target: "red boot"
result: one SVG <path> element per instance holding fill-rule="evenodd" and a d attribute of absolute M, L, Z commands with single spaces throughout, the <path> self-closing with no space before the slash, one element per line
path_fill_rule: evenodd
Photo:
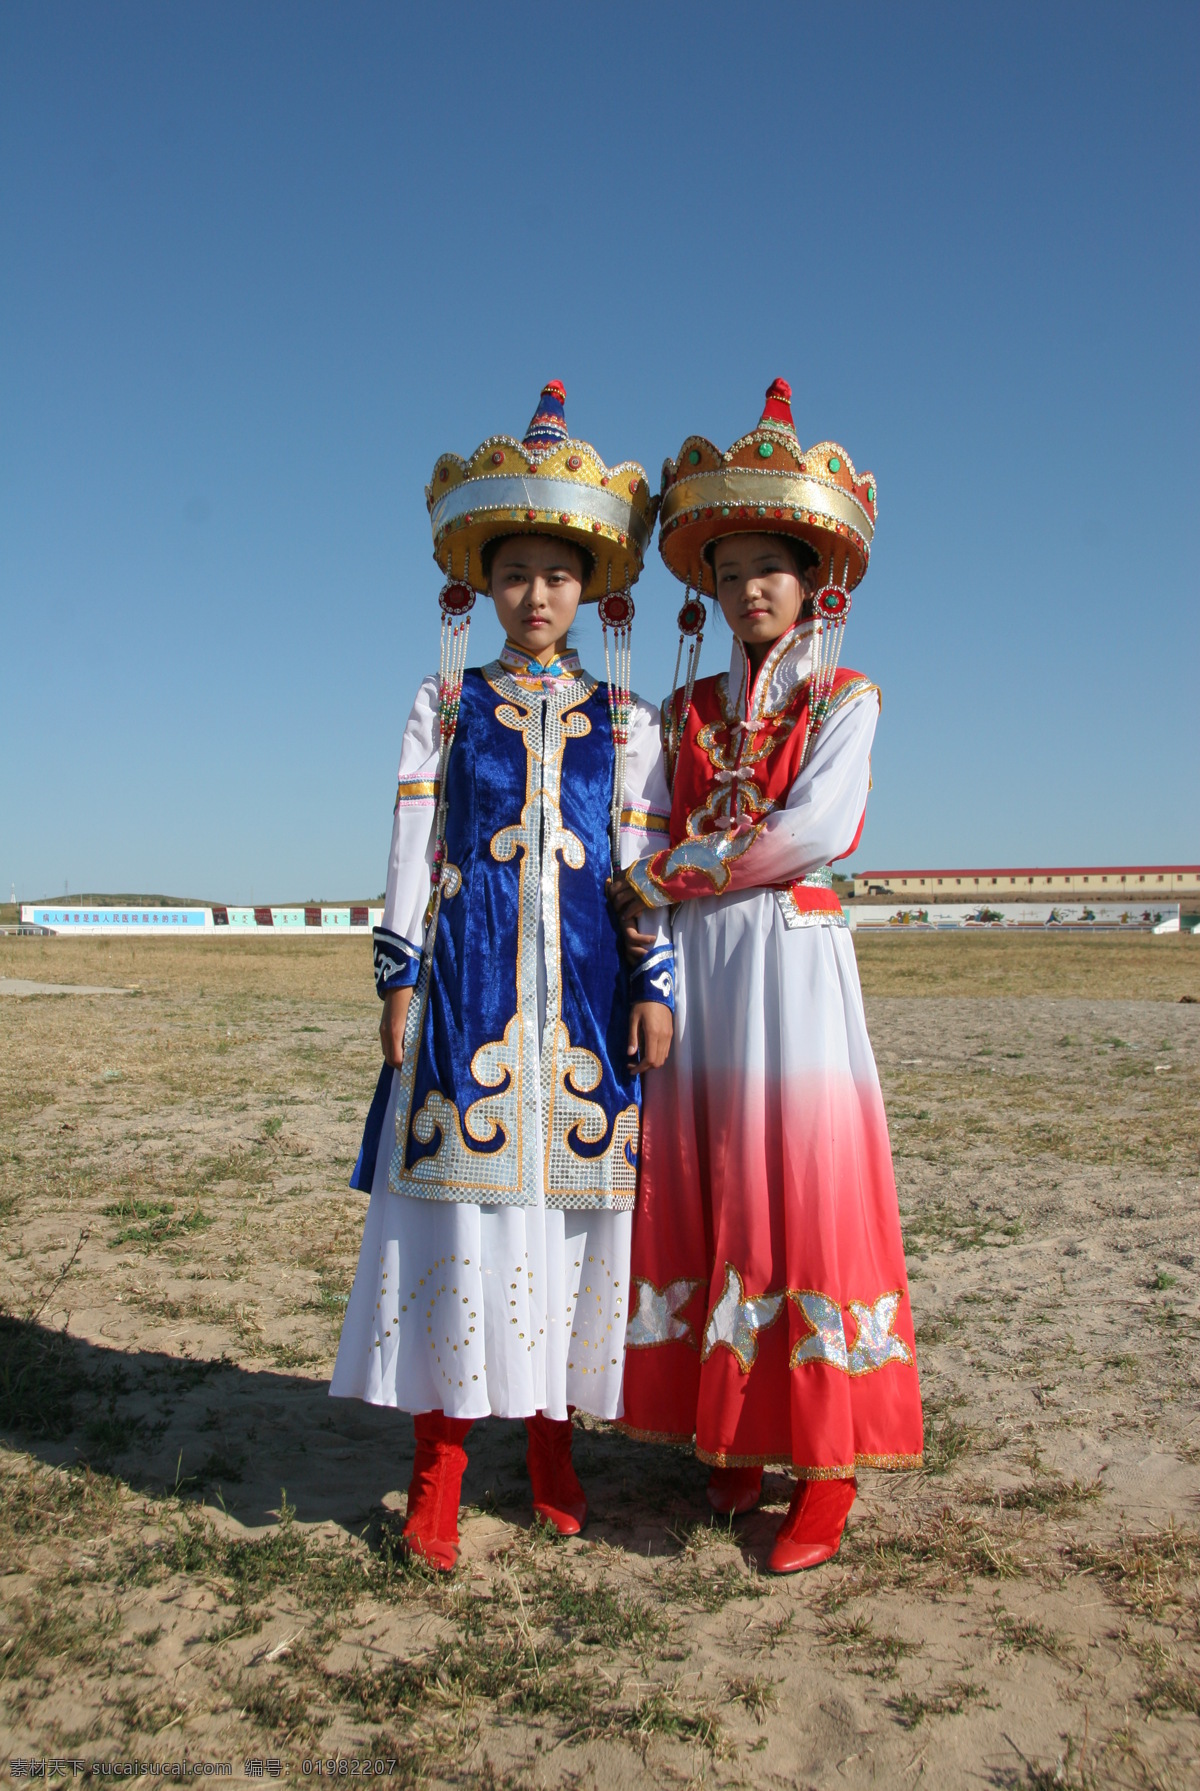
<path fill-rule="evenodd" d="M 741 1515 L 755 1508 L 760 1501 L 762 1484 L 762 1467 L 756 1466 L 714 1467 L 710 1475 L 707 1492 L 709 1501 L 714 1511 L 723 1516 Z"/>
<path fill-rule="evenodd" d="M 814 1567 L 831 1558 L 839 1548 L 845 1523 L 856 1494 L 856 1481 L 852 1478 L 799 1480 L 787 1512 L 779 1530 L 768 1562 L 769 1570 L 779 1575 Z"/>
<path fill-rule="evenodd" d="M 526 1419 L 528 1443 L 526 1460 L 533 1491 L 534 1512 L 539 1519 L 553 1526 L 560 1535 L 577 1534 L 586 1522 L 588 1509 L 586 1498 L 571 1460 L 572 1428 L 570 1417 L 562 1421 L 552 1420 L 540 1413 Z"/>
<path fill-rule="evenodd" d="M 415 1415 L 414 1426 L 417 1444 L 409 1489 L 403 1538 L 410 1552 L 440 1571 L 451 1572 L 457 1561 L 459 1542 L 457 1522 L 462 1478 L 467 1458 L 462 1445 L 472 1422 L 447 1418 L 441 1411 Z"/>

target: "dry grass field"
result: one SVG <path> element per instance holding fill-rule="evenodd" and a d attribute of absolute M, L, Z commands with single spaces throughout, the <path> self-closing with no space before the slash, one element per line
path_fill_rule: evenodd
<path fill-rule="evenodd" d="M 1195 1786 L 1200 1780 L 1200 939 L 933 937 L 864 940 L 859 955 L 895 1149 L 926 1403 L 928 1456 L 921 1474 L 865 1476 L 840 1557 L 826 1569 L 780 1582 L 758 1572 L 790 1486 L 769 1477 L 766 1509 L 732 1528 L 709 1522 L 700 1465 L 589 1425 L 576 1451 L 594 1514 L 585 1536 L 564 1543 L 531 1529 L 521 1425 L 493 1422 L 472 1433 L 460 1572 L 443 1583 L 404 1563 L 396 1547 L 411 1456 L 410 1422 L 326 1396 L 366 1201 L 345 1187 L 378 1063 L 368 945 L 0 940 L 0 976 L 119 989 L 119 995 L 0 997 L 0 1749 L 5 1757 L 109 1760 L 269 1762 L 291 1782 L 313 1761 L 395 1763 L 389 1782 L 434 1787 L 992 1787 Z"/>

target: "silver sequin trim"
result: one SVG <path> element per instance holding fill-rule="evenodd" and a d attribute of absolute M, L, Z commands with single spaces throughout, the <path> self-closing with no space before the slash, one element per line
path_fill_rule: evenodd
<path fill-rule="evenodd" d="M 533 1206 L 540 1167 L 547 1207 L 628 1209 L 634 1204 L 639 1119 L 634 1103 L 617 1115 L 608 1147 L 599 1157 L 586 1157 L 572 1147 L 571 1132 L 586 1144 L 603 1138 L 608 1123 L 602 1107 L 585 1097 L 601 1083 L 601 1059 L 572 1041 L 561 1015 L 560 861 L 576 871 L 586 864 L 584 844 L 563 824 L 560 805 L 562 759 L 567 739 L 586 736 L 592 724 L 580 709 L 598 686 L 586 674 L 540 696 L 530 694 L 495 661 L 483 673 L 499 699 L 495 719 L 523 736 L 527 758 L 527 783 L 520 821 L 498 829 L 490 844 L 497 862 L 519 861 L 519 933 L 517 945 L 517 1008 L 502 1037 L 479 1048 L 471 1064 L 474 1079 L 495 1092 L 473 1102 L 464 1115 L 438 1090 L 431 1091 L 418 1114 L 411 1114 L 416 1054 L 427 1002 L 431 951 L 441 900 L 456 894 L 458 884 L 440 891 L 409 1016 L 394 1149 L 389 1167 L 389 1190 L 413 1196 L 520 1206 Z M 540 892 L 547 1016 L 541 1040 L 537 1038 L 538 909 Z M 424 1144 L 442 1134 L 437 1149 L 408 1168 L 403 1160 L 411 1116 L 412 1135 Z M 535 1078 L 540 1078 L 544 1138 L 527 1124 Z M 466 1139 L 490 1144 L 500 1133 L 505 1141 L 495 1151 L 470 1150 Z"/>

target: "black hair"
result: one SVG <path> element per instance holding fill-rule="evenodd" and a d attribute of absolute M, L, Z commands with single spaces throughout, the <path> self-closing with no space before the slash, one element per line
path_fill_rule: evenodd
<path fill-rule="evenodd" d="M 781 536 L 777 539 L 783 540 L 796 563 L 798 574 L 802 579 L 808 572 L 818 569 L 821 563 L 821 556 L 809 542 L 798 537 Z"/>
<path fill-rule="evenodd" d="M 773 534 L 768 530 L 762 532 L 783 544 L 793 561 L 797 575 L 803 580 L 807 573 L 818 568 L 822 558 L 809 542 L 799 537 L 782 534 Z M 701 551 L 701 556 L 715 575 L 713 556 L 717 542 L 724 537 L 717 536 L 705 544 Z"/>
<path fill-rule="evenodd" d="M 539 535 L 543 539 L 550 539 L 572 550 L 579 557 L 582 585 L 585 589 L 595 572 L 595 559 L 582 544 L 567 537 L 543 534 L 536 530 L 494 536 L 485 542 L 480 551 L 481 566 L 485 582 L 489 587 L 495 555 L 501 545 L 510 539 L 526 539 L 530 535 Z"/>

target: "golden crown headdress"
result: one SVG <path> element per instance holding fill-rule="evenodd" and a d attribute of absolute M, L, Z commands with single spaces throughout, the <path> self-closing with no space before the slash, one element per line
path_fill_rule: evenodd
<path fill-rule="evenodd" d="M 716 594 L 709 549 L 721 536 L 750 533 L 780 535 L 803 541 L 817 554 L 816 591 L 812 601 L 816 632 L 809 683 L 808 724 L 803 757 L 807 759 L 828 708 L 852 591 L 867 571 L 877 512 L 877 491 L 873 473 L 858 474 L 844 447 L 825 441 L 806 450 L 800 444 L 792 418 L 790 384 L 778 378 L 768 387 L 759 426 L 723 452 L 701 435 L 685 439 L 676 459 L 664 461 L 661 486 L 659 548 L 667 567 L 689 588 L 678 617 L 680 636 L 674 683 L 677 688 L 685 643 L 688 655 L 682 689 L 675 689 L 666 713 L 665 740 L 668 774 L 672 778 L 692 699 L 706 616 L 701 596 Z"/>
<path fill-rule="evenodd" d="M 658 507 L 643 467 L 631 460 L 609 469 L 587 442 L 570 439 L 565 419 L 565 389 L 560 381 L 549 381 L 543 389 L 538 407 L 522 441 L 507 435 L 490 436 L 465 460 L 451 453 L 438 459 L 425 495 L 431 518 L 435 560 L 450 578 L 463 579 L 479 592 L 487 590 L 480 551 L 488 541 L 504 534 L 537 533 L 573 540 L 589 554 L 592 570 L 584 586 L 583 602 L 597 601 L 606 591 L 627 590 L 640 575 Z"/>
<path fill-rule="evenodd" d="M 536 411 L 521 442 L 505 434 L 487 438 L 466 461 L 451 453 L 440 456 L 426 491 L 436 561 L 447 577 L 438 600 L 443 618 L 439 675 L 440 795 L 435 824 L 431 904 L 439 889 L 445 856 L 446 768 L 456 732 L 475 593 L 488 590 L 482 552 L 489 541 L 518 534 L 541 534 L 572 541 L 585 551 L 590 569 L 580 600 L 598 602 L 604 642 L 608 700 L 614 748 L 614 778 L 610 822 L 614 869 L 619 862 L 620 830 L 632 698 L 630 686 L 631 634 L 635 608 L 629 590 L 640 574 L 658 506 L 643 468 L 632 460 L 608 469 L 589 443 L 570 439 L 565 419 L 565 389 L 559 380 L 544 385 Z"/>
<path fill-rule="evenodd" d="M 702 436 L 688 437 L 675 460 L 664 461 L 660 505 L 660 553 L 672 572 L 699 593 L 713 595 L 712 568 L 704 551 L 719 535 L 749 532 L 782 534 L 805 540 L 820 555 L 820 582 L 852 590 L 861 580 L 868 566 L 877 510 L 876 483 L 870 472 L 859 475 L 845 450 L 835 442 L 822 442 L 806 450 L 800 445 L 792 418 L 790 385 L 778 378 L 768 389 L 759 426 L 723 452 Z"/>

